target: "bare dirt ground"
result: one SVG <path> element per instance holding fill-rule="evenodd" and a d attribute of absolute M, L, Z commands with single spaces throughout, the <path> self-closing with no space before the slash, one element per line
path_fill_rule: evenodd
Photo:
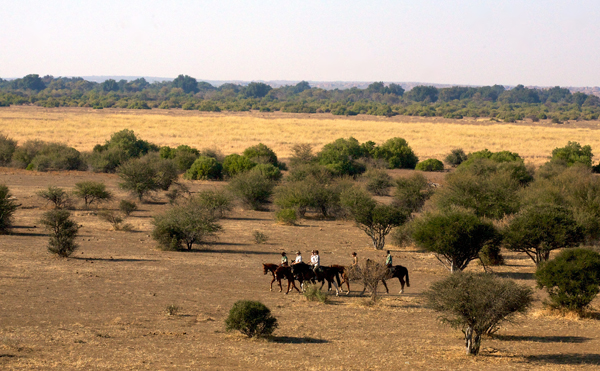
<path fill-rule="evenodd" d="M 411 286 L 400 296 L 398 281 L 389 283 L 391 293 L 374 306 L 364 305 L 365 299 L 357 295 L 362 288 L 354 284 L 350 295 L 337 298 L 331 294 L 331 304 L 309 302 L 295 291 L 287 295 L 269 289 L 270 278 L 263 275 L 261 262 L 279 262 L 280 252 L 320 250 L 324 264 L 350 264 L 350 252 L 356 251 L 360 259 L 369 258 L 383 260 L 382 253 L 369 248 L 369 238 L 349 221 L 308 219 L 295 226 L 282 226 L 274 222 L 272 212 L 255 212 L 237 208 L 222 223 L 224 229 L 216 242 L 184 252 L 160 252 L 150 237 L 151 216 L 169 208 L 163 196 L 157 195 L 154 203 L 143 204 L 127 221 L 135 227 L 133 232 L 111 231 L 109 225 L 79 205 L 71 214 L 82 226 L 78 240 L 80 249 L 69 259 L 55 258 L 46 251 L 47 237 L 37 221 L 47 208 L 34 192 L 51 185 L 69 189 L 82 180 L 104 181 L 118 197 L 105 207 L 116 209 L 117 201 L 127 196 L 117 189 L 117 176 L 84 172 L 40 173 L 0 168 L 0 183 L 7 184 L 22 206 L 17 210 L 13 234 L 0 236 L 0 369 L 115 370 L 140 369 L 247 370 L 379 370 L 503 370 L 510 369 L 563 370 L 570 369 L 597 370 L 600 364 L 600 321 L 592 319 L 577 320 L 540 316 L 541 302 L 514 324 L 504 325 L 495 338 L 484 338 L 480 357 L 463 356 L 462 332 L 441 325 L 432 311 L 423 307 L 421 294 L 430 284 L 448 274 L 429 253 L 391 247 L 396 262 L 409 268 Z M 240 335 L 224 332 L 224 320 L 232 304 L 239 299 L 260 300 L 270 308 L 281 324 L 272 340 L 249 340 Z M 533 263 L 522 256 L 505 252 L 508 264 L 494 269 L 503 276 L 533 287 Z M 223 182 L 187 182 L 193 191 L 224 186 Z M 255 244 L 251 235 L 257 229 L 270 237 L 266 244 Z M 182 307 L 178 315 L 166 316 L 165 308 L 172 304 Z M 482 270 L 475 262 L 469 270 Z M 394 175 L 406 175 L 407 171 L 396 171 Z"/>

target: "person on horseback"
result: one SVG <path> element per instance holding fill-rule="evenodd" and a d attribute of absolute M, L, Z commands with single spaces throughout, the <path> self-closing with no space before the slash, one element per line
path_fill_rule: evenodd
<path fill-rule="evenodd" d="M 317 272 L 320 267 L 320 259 L 318 250 L 313 250 L 312 252 L 311 259 L 311 263 L 313 266 L 313 271 L 317 276 Z"/>
<path fill-rule="evenodd" d="M 357 254 L 358 253 L 354 252 L 350 255 L 352 255 L 352 261 L 351 266 L 357 266 L 358 262 Z"/>
<path fill-rule="evenodd" d="M 282 255 L 281 262 L 280 266 L 286 266 L 287 268 L 288 264 L 288 259 L 285 252 L 282 252 L 281 255 Z"/>
<path fill-rule="evenodd" d="M 387 252 L 387 257 L 386 255 L 385 265 L 389 268 L 391 268 L 393 264 L 392 263 L 392 256 L 390 251 L 388 249 Z"/>
<path fill-rule="evenodd" d="M 295 261 L 290 264 L 293 265 L 294 265 L 302 262 L 302 258 L 301 253 L 300 251 L 297 251 Z"/>

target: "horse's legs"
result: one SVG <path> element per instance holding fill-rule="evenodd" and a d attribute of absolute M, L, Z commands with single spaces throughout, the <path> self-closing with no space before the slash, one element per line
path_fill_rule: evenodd
<path fill-rule="evenodd" d="M 281 278 L 277 278 L 278 284 L 280 288 L 279 292 L 282 292 L 282 289 Z"/>
<path fill-rule="evenodd" d="M 336 280 L 333 280 L 329 283 L 333 283 L 333 285 L 335 288 L 336 292 L 336 296 L 339 296 L 339 292 L 338 285 L 335 281 Z"/>
<path fill-rule="evenodd" d="M 389 294 L 389 290 L 386 283 L 385 279 L 382 279 L 382 282 L 386 290 L 386 293 Z"/>
<path fill-rule="evenodd" d="M 295 281 L 293 277 L 291 280 L 291 283 L 292 287 L 298 291 L 299 294 L 300 292 L 300 291 L 295 284 Z M 289 280 L 288 283 L 290 282 Z"/>
<path fill-rule="evenodd" d="M 273 291 L 272 286 L 276 279 L 274 275 L 273 278 L 270 284 L 270 291 Z"/>
<path fill-rule="evenodd" d="M 401 285 L 401 289 L 399 293 L 402 294 L 404 292 L 405 280 L 404 282 L 403 278 L 399 277 L 399 280 Z"/>

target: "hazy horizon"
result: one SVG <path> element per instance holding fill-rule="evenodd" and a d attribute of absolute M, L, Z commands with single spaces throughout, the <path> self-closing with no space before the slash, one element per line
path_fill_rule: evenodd
<path fill-rule="evenodd" d="M 233 81 L 416 82 L 447 85 L 505 85 L 589 87 L 600 85 L 600 71 L 595 64 L 600 58 L 600 25 L 595 19 L 600 10 L 600 3 L 589 0 L 561 1 L 475 1 L 471 0 L 411 2 L 407 1 L 383 1 L 375 3 L 363 1 L 307 1 L 300 3 L 225 1 L 173 1 L 168 3 L 157 1 L 105 1 L 100 5 L 69 0 L 12 2 L 0 0 L 3 44 L 0 60 L 0 76 L 19 77 L 32 73 L 57 76 L 176 76 L 184 73 L 203 81 Z"/>

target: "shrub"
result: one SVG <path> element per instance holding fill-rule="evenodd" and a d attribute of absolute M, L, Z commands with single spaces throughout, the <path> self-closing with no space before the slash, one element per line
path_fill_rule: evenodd
<path fill-rule="evenodd" d="M 484 245 L 482 249 L 480 250 L 479 254 L 479 258 L 481 262 L 485 267 L 487 265 L 492 266 L 504 265 L 504 257 L 502 256 L 500 246 L 493 244 L 491 245 Z"/>
<path fill-rule="evenodd" d="M 366 170 L 364 166 L 355 161 L 363 156 L 363 152 L 358 141 L 354 138 L 351 137 L 347 139 L 340 138 L 331 143 L 325 145 L 319 154 L 318 153 L 319 164 L 324 166 L 328 169 L 335 175 L 348 175 L 353 176 L 361 174 Z"/>
<path fill-rule="evenodd" d="M 256 166 L 256 163 L 246 157 L 236 154 L 232 154 L 225 157 L 223 161 L 223 169 L 228 176 L 233 177 L 243 172 L 247 171 Z"/>
<path fill-rule="evenodd" d="M 368 288 L 371 293 L 371 302 L 375 303 L 378 297 L 377 289 L 380 282 L 389 275 L 389 270 L 387 266 L 368 259 L 364 262 L 353 266 L 348 269 L 348 278 L 352 281 L 359 281 L 364 284 L 364 289 Z"/>
<path fill-rule="evenodd" d="M 291 167 L 295 167 L 299 165 L 303 165 L 313 163 L 317 161 L 317 157 L 313 153 L 311 144 L 296 144 L 291 147 L 292 154 L 290 158 L 290 163 Z"/>
<path fill-rule="evenodd" d="M 180 311 L 182 309 L 180 306 L 173 304 L 169 304 L 171 305 L 167 305 L 165 309 L 166 315 L 171 316 L 177 315 Z"/>
<path fill-rule="evenodd" d="M 253 234 L 253 238 L 255 243 L 258 244 L 262 244 L 267 242 L 269 238 L 268 237 L 267 235 L 259 231 L 254 231 Z"/>
<path fill-rule="evenodd" d="M 555 258 L 539 266 L 535 274 L 539 288 L 545 288 L 549 295 L 550 302 L 545 303 L 551 307 L 577 311 L 581 311 L 588 306 L 600 291 L 600 254 L 591 250 L 576 248 L 561 251 Z"/>
<path fill-rule="evenodd" d="M 453 149 L 445 158 L 446 163 L 450 164 L 452 167 L 456 167 L 462 163 L 463 162 L 467 160 L 467 156 L 463 150 L 459 148 L 457 149 Z"/>
<path fill-rule="evenodd" d="M 49 234 L 48 250 L 52 253 L 56 254 L 62 257 L 69 257 L 78 247 L 75 243 L 75 239 L 78 233 L 79 226 L 74 221 L 70 219 L 70 212 L 63 210 L 52 210 L 43 214 L 40 223 L 44 225 Z"/>
<path fill-rule="evenodd" d="M 122 230 L 121 225 L 123 222 L 123 217 L 111 210 L 103 210 L 98 213 L 98 217 L 102 220 L 106 222 L 110 223 L 115 231 Z"/>
<path fill-rule="evenodd" d="M 279 166 L 279 162 L 277 157 L 273 150 L 261 143 L 260 144 L 244 149 L 243 156 L 249 159 L 254 162 L 259 163 L 266 164 L 270 164 L 277 167 Z"/>
<path fill-rule="evenodd" d="M 142 201 L 143 197 L 150 193 L 162 189 L 156 176 L 158 176 L 157 171 L 154 166 L 150 163 L 141 159 L 130 159 L 118 168 L 118 175 L 122 181 L 119 185 L 119 187 L 137 196 L 139 201 Z"/>
<path fill-rule="evenodd" d="M 105 150 L 99 151 L 93 151 L 91 154 L 87 155 L 87 160 L 89 167 L 95 172 L 114 173 L 120 165 L 126 162 L 129 158 L 127 151 L 122 148 L 118 147 L 112 147 Z"/>
<path fill-rule="evenodd" d="M 213 214 L 217 218 L 223 218 L 228 212 L 232 210 L 231 199 L 229 195 L 222 191 L 207 190 L 200 192 L 194 197 L 192 201 L 202 208 L 207 210 Z"/>
<path fill-rule="evenodd" d="M 14 151 L 12 159 L 15 166 L 39 171 L 58 170 L 83 170 L 85 165 L 80 153 L 76 150 L 63 144 L 45 142 L 36 140 L 24 142 L 23 146 L 19 147 Z"/>
<path fill-rule="evenodd" d="M 249 172 L 239 174 L 231 180 L 228 186 L 232 193 L 238 197 L 244 204 L 255 210 L 260 210 L 266 202 L 267 203 L 273 192 L 275 182 L 265 177 L 260 172 Z"/>
<path fill-rule="evenodd" d="M 49 186 L 47 190 L 42 190 L 37 192 L 36 194 L 43 199 L 53 204 L 55 209 L 67 209 L 70 205 L 70 199 L 68 194 L 63 189 L 56 187 Z"/>
<path fill-rule="evenodd" d="M 6 185 L 0 184 L 0 234 L 6 233 L 12 224 L 13 216 L 14 213 L 18 207 L 18 206 L 12 198 L 8 188 Z"/>
<path fill-rule="evenodd" d="M 112 193 L 106 190 L 106 186 L 104 183 L 91 181 L 83 181 L 75 184 L 75 189 L 73 192 L 76 196 L 84 200 L 86 210 L 93 202 L 99 203 L 108 201 L 112 199 Z"/>
<path fill-rule="evenodd" d="M 0 166 L 7 166 L 11 163 L 13 155 L 17 147 L 17 142 L 12 139 L 7 137 L 6 135 L 0 134 Z"/>
<path fill-rule="evenodd" d="M 581 229 L 577 224 L 571 212 L 563 207 L 549 204 L 543 204 L 541 205 L 535 205 L 527 208 L 515 216 L 503 232 L 505 245 L 508 249 L 527 254 L 537 266 L 543 261 L 547 261 L 552 250 L 563 248 L 576 247 L 583 239 L 583 235 Z"/>
<path fill-rule="evenodd" d="M 200 156 L 184 174 L 184 178 L 192 180 L 217 180 L 222 178 L 222 165 L 218 161 L 213 158 L 204 156 Z"/>
<path fill-rule="evenodd" d="M 125 161 L 132 158 L 138 158 L 150 152 L 155 152 L 159 151 L 159 146 L 137 138 L 134 132 L 130 130 L 125 129 L 123 130 L 112 134 L 110 139 L 106 141 L 104 145 L 99 144 L 95 146 L 93 152 L 100 153 L 110 150 L 119 150 L 115 152 L 121 152 L 124 154 L 122 160 Z"/>
<path fill-rule="evenodd" d="M 250 170 L 252 172 L 258 172 L 264 176 L 266 178 L 274 181 L 278 181 L 282 178 L 282 174 L 280 169 L 277 167 L 271 164 L 263 164 L 259 163 Z"/>
<path fill-rule="evenodd" d="M 22 145 L 15 149 L 12 156 L 12 161 L 15 167 L 26 169 L 28 166 L 39 152 L 40 148 L 44 146 L 45 142 L 38 140 L 29 140 Z"/>
<path fill-rule="evenodd" d="M 591 147 L 588 145 L 582 147 L 579 143 L 569 141 L 566 147 L 559 148 L 555 148 L 552 152 L 552 161 L 562 160 L 566 162 L 569 167 L 576 163 L 580 163 L 586 166 L 591 167 L 592 163 L 592 158 L 593 156 Z"/>
<path fill-rule="evenodd" d="M 342 205 L 347 209 L 357 225 L 361 229 L 371 238 L 374 248 L 380 250 L 384 248 L 385 244 L 385 238 L 393 228 L 403 224 L 408 218 L 408 213 L 404 210 L 393 206 L 380 204 L 376 202 L 364 190 L 357 188 L 349 188 L 341 193 L 340 197 Z"/>
<path fill-rule="evenodd" d="M 119 204 L 119 210 L 125 214 L 123 215 L 129 216 L 132 212 L 137 210 L 137 205 L 134 201 L 121 200 Z"/>
<path fill-rule="evenodd" d="M 295 209 L 302 218 L 309 208 L 310 209 L 320 213 L 323 217 L 327 217 L 339 209 L 340 204 L 339 200 L 340 194 L 339 188 L 331 184 L 321 182 L 311 176 L 301 181 L 287 183 L 276 188 L 274 201 L 276 205 L 284 209 L 291 208 Z"/>
<path fill-rule="evenodd" d="M 415 168 L 415 170 L 424 171 L 440 171 L 444 170 L 444 167 L 442 162 L 436 159 L 428 159 L 418 163 Z"/>
<path fill-rule="evenodd" d="M 283 208 L 285 209 L 281 209 L 276 212 L 276 220 L 280 223 L 288 225 L 295 225 L 297 220 L 297 214 L 295 209 L 291 208 Z"/>
<path fill-rule="evenodd" d="M 221 226 L 217 223 L 218 219 L 211 210 L 209 210 L 194 202 L 189 202 L 183 205 L 179 205 L 161 214 L 154 216 L 152 223 L 154 227 L 152 234 L 153 239 L 158 242 L 160 248 L 164 250 L 182 250 L 184 243 L 189 251 L 194 244 L 199 244 L 204 242 L 207 238 L 212 236 L 217 232 L 221 230 Z"/>
<path fill-rule="evenodd" d="M 429 184 L 428 180 L 421 173 L 416 173 L 410 177 L 404 178 L 397 178 L 395 182 L 396 184 L 396 190 L 394 196 L 394 205 L 404 209 L 410 213 L 418 212 L 423 207 L 425 203 L 433 194 L 433 190 Z"/>
<path fill-rule="evenodd" d="M 322 183 L 329 183 L 333 180 L 333 175 L 331 171 L 327 167 L 317 164 L 301 164 L 292 168 L 289 172 L 287 178 L 290 182 L 301 181 L 311 177 Z"/>
<path fill-rule="evenodd" d="M 200 152 L 196 149 L 186 145 L 181 145 L 176 148 L 171 148 L 167 146 L 161 147 L 160 152 L 160 157 L 164 159 L 168 159 L 173 160 L 179 172 L 184 172 L 188 170 L 192 165 L 196 159 L 200 156 Z"/>
<path fill-rule="evenodd" d="M 325 304 L 329 303 L 329 299 L 326 293 L 323 293 L 321 289 L 315 284 L 306 283 L 305 285 L 304 283 L 304 289 L 303 294 L 305 298 L 309 301 L 318 301 Z"/>
<path fill-rule="evenodd" d="M 388 162 L 388 168 L 403 168 L 414 169 L 418 162 L 418 158 L 404 139 L 396 137 L 388 140 L 374 151 L 374 157 L 384 159 Z"/>
<path fill-rule="evenodd" d="M 389 189 L 393 184 L 392 178 L 386 171 L 378 169 L 371 169 L 366 172 L 364 176 L 367 178 L 366 189 L 373 194 L 379 196 L 385 196 L 389 195 Z"/>
<path fill-rule="evenodd" d="M 499 244 L 499 236 L 493 225 L 487 222 L 481 221 L 478 217 L 467 211 L 457 210 L 451 210 L 443 213 L 429 213 L 414 221 L 413 239 L 419 246 L 437 255 L 438 259 L 450 272 L 461 271 L 465 269 L 471 261 L 477 259 L 482 248 L 486 245 Z"/>
<path fill-rule="evenodd" d="M 501 279 L 493 275 L 484 273 L 469 273 L 463 272 L 458 274 L 454 274 L 443 280 L 434 283 L 425 293 L 427 306 L 437 312 L 441 312 L 440 320 L 455 328 L 461 329 L 464 334 L 467 354 L 475 356 L 479 353 L 482 335 L 495 332 L 503 321 L 509 320 L 516 313 L 523 313 L 530 307 L 533 297 L 531 289 L 517 284 L 513 281 Z"/>
<path fill-rule="evenodd" d="M 270 310 L 263 304 L 257 301 L 240 300 L 233 305 L 225 322 L 227 331 L 233 330 L 237 330 L 249 337 L 258 337 L 271 335 L 278 326 L 277 319 L 273 317 Z"/>

